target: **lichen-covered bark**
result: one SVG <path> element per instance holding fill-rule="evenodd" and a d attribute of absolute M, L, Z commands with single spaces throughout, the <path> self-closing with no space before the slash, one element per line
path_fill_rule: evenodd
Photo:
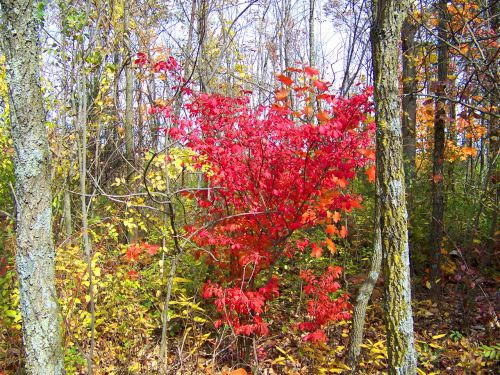
<path fill-rule="evenodd" d="M 398 70 L 399 66 L 399 45 L 402 23 L 408 8 L 408 1 L 384 0 L 372 0 L 373 22 L 371 35 L 373 60 L 377 132 L 377 181 L 380 187 L 380 223 L 383 258 L 383 268 L 385 287 L 385 316 L 387 327 L 389 366 L 389 374 L 416 374 L 416 359 L 414 346 L 412 313 L 406 204 L 405 193 L 405 180 L 403 156 Z"/>
<path fill-rule="evenodd" d="M 51 231 L 51 220 L 50 159 L 39 73 L 39 61 L 38 22 L 35 16 L 35 5 L 32 0 L 0 0 L 2 20 L 2 49 L 6 56 L 11 112 L 12 135 L 15 147 L 16 207 L 17 269 L 19 278 L 20 304 L 22 316 L 24 346 L 26 354 L 26 369 L 28 374 L 52 375 L 64 373 L 55 285 L 54 260 L 55 255 Z"/>

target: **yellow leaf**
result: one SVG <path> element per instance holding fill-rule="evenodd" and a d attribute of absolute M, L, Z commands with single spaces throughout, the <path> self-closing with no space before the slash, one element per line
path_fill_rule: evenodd
<path fill-rule="evenodd" d="M 281 365 L 285 364 L 285 360 L 287 360 L 283 357 L 281 356 L 277 358 L 271 362 L 271 365 L 277 364 Z"/>
<path fill-rule="evenodd" d="M 437 349 L 443 349 L 443 347 L 439 345 L 434 343 L 430 343 L 429 346 L 434 348 Z"/>
<path fill-rule="evenodd" d="M 435 340 L 445 337 L 448 334 L 444 333 L 442 334 L 440 334 L 432 336 L 432 339 Z"/>

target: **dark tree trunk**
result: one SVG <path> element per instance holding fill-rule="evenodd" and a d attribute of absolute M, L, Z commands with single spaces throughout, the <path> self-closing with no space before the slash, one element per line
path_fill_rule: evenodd
<path fill-rule="evenodd" d="M 416 48 L 415 35 L 418 29 L 418 25 L 412 20 L 411 16 L 408 15 L 403 23 L 401 36 L 402 40 L 403 63 L 402 72 L 403 95 L 402 104 L 402 124 L 403 146 L 407 195 L 408 224 L 409 230 L 409 239 L 410 259 L 413 252 L 412 229 L 414 205 L 413 200 L 413 192 L 416 169 L 416 132 L 417 92 L 416 69 Z"/>
<path fill-rule="evenodd" d="M 433 172 L 431 180 L 432 188 L 432 210 L 430 238 L 431 246 L 431 287 L 433 298 L 437 303 L 441 294 L 439 280 L 441 277 L 440 267 L 441 259 L 441 252 L 443 233 L 444 207 L 444 162 L 445 132 L 447 113 L 446 114 L 447 102 L 445 98 L 448 79 L 449 54 L 448 47 L 446 43 L 447 33 L 447 0 L 440 0 L 438 5 L 440 18 L 438 36 L 438 78 L 436 94 L 437 98 L 435 102 L 434 137 L 433 162 Z"/>

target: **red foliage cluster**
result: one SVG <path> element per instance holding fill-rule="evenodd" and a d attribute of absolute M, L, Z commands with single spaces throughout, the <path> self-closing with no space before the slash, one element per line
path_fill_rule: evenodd
<path fill-rule="evenodd" d="M 135 242 L 137 243 L 132 243 L 127 250 L 125 254 L 125 257 L 130 261 L 135 261 L 139 256 L 142 252 L 145 252 L 152 256 L 156 254 L 159 250 L 160 246 L 147 243 L 148 242 Z"/>
<path fill-rule="evenodd" d="M 328 270 L 320 277 L 316 277 L 310 270 L 302 271 L 300 277 L 307 283 L 304 288 L 304 292 L 311 298 L 307 301 L 308 309 L 308 314 L 311 318 L 311 321 L 300 323 L 298 326 L 302 331 L 313 332 L 304 336 L 303 340 L 313 342 L 326 342 L 326 336 L 324 332 L 321 328 L 332 322 L 349 319 L 351 306 L 348 301 L 348 294 L 343 294 L 337 295 L 340 288 L 339 282 L 337 281 L 342 271 L 342 267 L 329 266 Z"/>
<path fill-rule="evenodd" d="M 206 208 L 205 223 L 227 217 L 209 229 L 203 230 L 194 238 L 200 247 L 217 247 L 212 252 L 218 260 L 218 267 L 237 267 L 231 271 L 234 276 L 250 278 L 250 273 L 243 275 L 251 264 L 255 269 L 250 269 L 254 275 L 267 268 L 281 256 L 286 242 L 294 231 L 328 221 L 328 214 L 334 211 L 348 211 L 354 207 L 359 207 L 359 200 L 345 190 L 349 180 L 354 177 L 358 168 L 364 166 L 370 159 L 363 150 L 372 146 L 370 135 L 374 124 L 362 125 L 371 109 L 368 91 L 348 99 L 337 98 L 332 95 L 324 97 L 329 105 L 330 120 L 318 125 L 298 122 L 291 118 L 292 110 L 284 106 L 261 107 L 254 111 L 248 107 L 248 97 L 230 98 L 217 95 L 200 94 L 187 108 L 195 119 L 181 127 L 177 135 L 199 155 L 197 163 L 211 165 L 212 172 L 206 175 L 207 182 L 213 189 L 198 192 L 195 196 L 200 206 Z"/>
<path fill-rule="evenodd" d="M 337 226 L 341 213 L 360 206 L 360 198 L 351 194 L 347 189 L 350 180 L 355 177 L 357 170 L 374 159 L 372 134 L 376 125 L 367 117 L 373 110 L 370 88 L 350 98 L 338 97 L 327 92 L 329 84 L 317 79 L 318 71 L 311 67 L 287 69 L 287 75 L 279 75 L 276 79 L 286 86 L 277 90 L 274 104 L 251 109 L 248 94 L 238 97 L 228 97 L 217 94 L 193 94 L 184 106 L 187 114 L 182 118 L 170 118 L 170 125 L 163 130 L 165 134 L 195 151 L 194 163 L 199 167 L 210 166 L 210 172 L 204 175 L 207 188 L 190 195 L 205 211 L 199 221 L 185 229 L 197 246 L 204 249 L 200 255 L 210 252 L 212 256 L 205 259 L 215 264 L 220 282 L 216 284 L 206 283 L 203 293 L 204 298 L 215 298 L 215 304 L 222 317 L 217 324 L 230 324 L 238 334 L 267 334 L 267 326 L 261 318 L 266 300 L 278 295 L 277 279 L 261 277 L 262 270 L 268 270 L 284 255 L 290 257 L 312 245 L 312 256 L 322 256 L 321 248 L 303 239 L 288 241 L 296 231 L 321 224 L 326 225 L 330 235 L 347 236 L 346 228 Z M 323 297 L 322 308 L 314 309 L 315 324 L 319 327 L 342 316 L 341 312 L 334 309 L 347 307 L 346 298 L 341 297 L 341 302 L 328 304 Z M 299 86 L 295 85 L 291 75 L 302 76 L 301 82 L 310 82 Z M 336 246 L 329 237 L 326 244 L 333 254 Z M 311 341 L 322 341 L 323 337 L 319 331 Z M 297 108 L 291 108 L 291 92 Z M 257 289 L 253 285 L 264 282 L 264 287 Z M 153 109 L 151 113 L 163 113 L 161 109 Z M 330 279 L 325 275 L 322 279 L 325 284 Z"/>
<path fill-rule="evenodd" d="M 279 296 L 278 287 L 278 279 L 274 276 L 267 284 L 256 291 L 244 291 L 242 287 L 232 287 L 224 289 L 220 285 L 212 283 L 208 281 L 203 288 L 202 297 L 207 298 L 215 297 L 215 305 L 223 317 L 215 322 L 215 326 L 218 327 L 225 323 L 231 325 L 237 334 L 249 335 L 254 334 L 263 335 L 267 335 L 269 330 L 267 325 L 262 319 L 261 315 L 264 311 L 264 303 L 268 300 Z"/>

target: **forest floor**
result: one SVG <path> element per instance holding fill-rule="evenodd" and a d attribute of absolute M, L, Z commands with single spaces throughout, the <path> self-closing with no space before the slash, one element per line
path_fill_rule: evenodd
<path fill-rule="evenodd" d="M 500 279 L 495 279 L 481 279 L 481 284 L 473 288 L 465 287 L 465 283 L 448 283 L 443 289 L 443 297 L 439 304 L 433 303 L 429 298 L 429 291 L 423 286 L 414 291 L 414 302 L 413 306 L 415 339 L 418 356 L 418 373 L 427 375 L 446 374 L 462 375 L 469 374 L 500 374 L 500 349 L 498 333 L 499 326 L 497 312 L 500 306 L 499 283 Z M 291 330 L 259 340 L 259 346 L 265 355 L 259 362 L 260 374 L 324 374 L 349 373 L 350 368 L 346 364 L 346 360 L 349 337 L 349 325 L 343 322 L 328 331 L 329 343 L 314 346 L 302 342 L 300 334 Z M 377 285 L 372 298 L 373 303 L 368 308 L 365 327 L 365 333 L 359 372 L 365 374 L 385 374 L 387 370 L 387 355 L 382 305 L 382 285 Z M 225 366 L 222 370 L 214 371 L 208 357 L 200 357 L 197 370 L 205 374 L 241 375 L 246 373 L 243 368 Z M 290 317 L 279 315 L 280 311 L 276 309 L 273 313 L 275 323 L 289 321 Z M 186 367 L 177 374 L 186 374 Z"/>
<path fill-rule="evenodd" d="M 297 322 L 304 320 L 306 311 L 301 307 L 300 296 L 292 294 L 291 289 L 282 294 L 265 315 L 269 320 L 271 335 L 253 340 L 234 336 L 226 330 L 224 338 L 219 337 L 221 332 L 208 332 L 210 322 L 200 323 L 199 329 L 183 329 L 169 339 L 169 368 L 172 374 L 243 375 L 250 373 L 265 375 L 280 374 L 348 374 L 350 369 L 346 364 L 350 327 L 348 322 L 339 322 L 327 330 L 328 343 L 313 345 L 302 341 L 303 333 L 293 327 Z M 463 280 L 447 280 L 443 288 L 443 297 L 437 305 L 430 300 L 426 282 L 414 277 L 413 308 L 416 346 L 418 353 L 418 374 L 448 374 L 460 375 L 471 374 L 500 374 L 500 349 L 498 313 L 500 307 L 499 278 L 474 277 L 476 284 Z M 380 282 L 375 289 L 367 312 L 364 341 L 359 369 L 361 374 L 384 374 L 387 370 L 387 357 L 385 327 L 383 320 L 382 286 Z M 100 357 L 96 351 L 96 360 L 101 363 L 95 367 L 94 374 L 157 374 L 157 366 L 159 334 L 152 335 L 144 338 L 140 353 L 136 353 L 123 364 L 107 371 L 105 363 L 114 359 Z M 0 341 L 6 338 L 11 342 L 0 342 L 0 375 L 20 373 L 16 370 L 20 362 L 21 345 L 20 332 L 10 335 L 0 332 Z M 85 361 L 68 374 L 85 374 Z M 352 294 L 360 282 L 353 277 L 350 282 Z M 138 369 L 131 368 L 131 363 L 138 363 Z M 257 361 L 259 371 L 255 370 Z"/>

